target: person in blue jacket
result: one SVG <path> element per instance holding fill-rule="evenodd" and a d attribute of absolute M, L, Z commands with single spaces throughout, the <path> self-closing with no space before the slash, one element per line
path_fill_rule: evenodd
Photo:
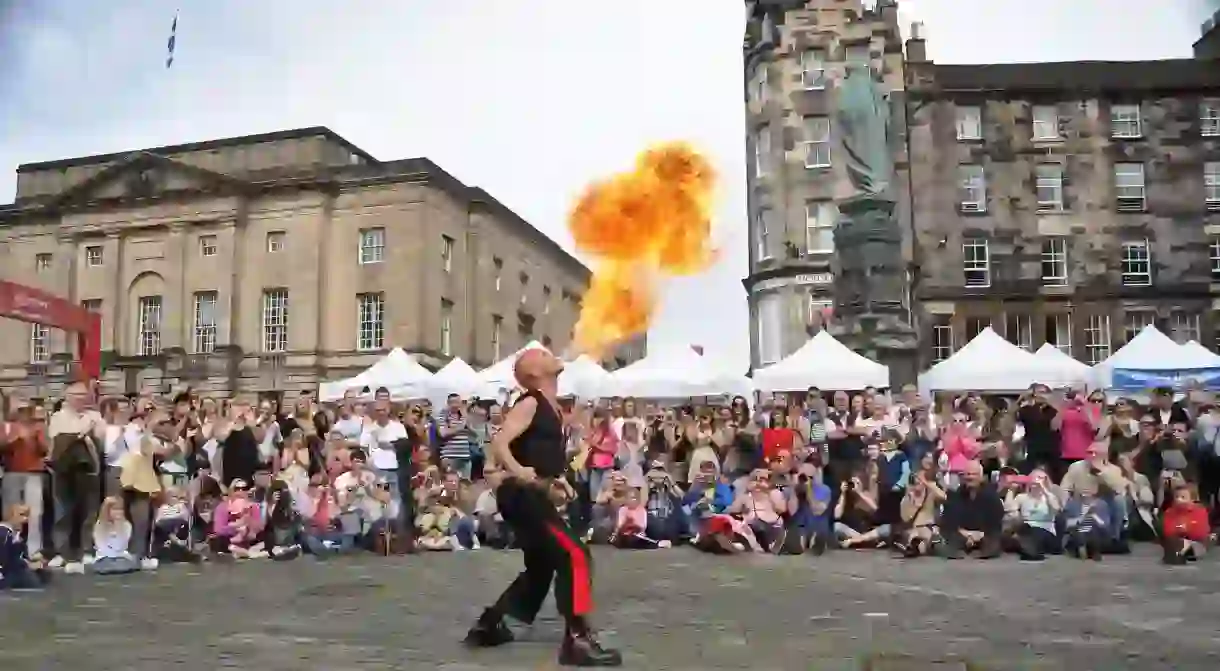
<path fill-rule="evenodd" d="M 47 583 L 49 574 L 41 559 L 30 559 L 22 531 L 29 520 L 29 508 L 24 505 L 13 505 L 7 510 L 3 520 L 0 524 L 0 590 L 14 589 L 19 590 L 40 589 Z"/>

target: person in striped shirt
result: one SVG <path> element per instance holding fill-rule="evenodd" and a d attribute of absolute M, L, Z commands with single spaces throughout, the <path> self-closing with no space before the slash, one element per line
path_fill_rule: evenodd
<path fill-rule="evenodd" d="M 475 435 L 469 424 L 469 412 L 459 394 L 450 394 L 447 398 L 447 406 L 442 415 L 438 430 L 440 441 L 440 456 L 443 461 L 449 463 L 453 470 L 460 474 L 463 479 L 470 479 L 471 471 L 472 452 L 471 448 Z"/>

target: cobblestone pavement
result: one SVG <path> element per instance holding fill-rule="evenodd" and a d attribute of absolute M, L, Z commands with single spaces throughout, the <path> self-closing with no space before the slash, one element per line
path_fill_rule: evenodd
<path fill-rule="evenodd" d="M 1189 567 L 1164 568 L 1146 550 L 1136 557 L 1109 557 L 1100 565 L 1061 558 L 1029 565 L 1010 558 L 994 561 L 897 560 L 878 552 L 835 552 L 819 559 L 763 556 L 713 557 L 685 549 L 636 553 L 598 550 L 596 556 L 599 623 L 609 641 L 624 646 L 630 669 L 1073 669 L 1214 669 L 1220 660 L 1220 567 L 1214 558 Z M 0 595 L 0 668 L 10 671 L 66 669 L 77 671 L 207 671 L 223 668 L 275 671 L 381 669 L 552 669 L 561 626 L 551 605 L 523 641 L 502 650 L 469 652 L 457 644 L 473 617 L 520 569 L 518 554 L 484 551 L 400 558 L 354 557 L 319 563 L 307 558 L 283 565 L 266 562 L 164 568 L 154 574 L 99 578 L 62 576 L 48 593 Z"/>

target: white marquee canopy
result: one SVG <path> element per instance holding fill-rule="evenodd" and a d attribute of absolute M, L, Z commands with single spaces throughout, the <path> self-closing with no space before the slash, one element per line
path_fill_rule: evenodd
<path fill-rule="evenodd" d="M 943 391 L 973 391 L 997 393 L 1014 393 L 1026 390 L 1034 382 L 1051 385 L 1056 385 L 1057 366 L 1009 342 L 988 327 L 947 359 L 935 365 L 918 377 L 920 393 Z"/>
<path fill-rule="evenodd" d="M 722 370 L 689 347 L 672 347 L 649 352 L 644 358 L 610 374 L 609 379 L 602 389 L 602 396 L 668 399 L 729 394 L 749 397 L 753 390 L 753 382 L 747 377 Z"/>
<path fill-rule="evenodd" d="M 324 402 L 340 400 L 350 391 L 358 391 L 368 386 L 370 392 L 361 396 L 370 399 L 377 388 L 385 387 L 389 390 L 393 399 L 402 400 L 427 397 L 427 385 L 433 374 L 402 349 L 396 347 L 366 370 L 351 378 L 319 384 L 319 399 Z"/>
<path fill-rule="evenodd" d="M 865 357 L 844 345 L 825 330 L 818 333 L 795 352 L 779 362 L 755 371 L 753 379 L 757 390 L 767 392 L 794 391 L 817 387 L 824 390 L 857 390 L 869 387 L 890 387 L 890 372 L 888 367 Z"/>

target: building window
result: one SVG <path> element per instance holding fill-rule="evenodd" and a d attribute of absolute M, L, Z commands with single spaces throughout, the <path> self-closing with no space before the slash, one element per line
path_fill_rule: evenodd
<path fill-rule="evenodd" d="M 966 319 L 966 330 L 965 334 L 968 343 L 976 337 L 984 330 L 991 326 L 991 318 L 972 317 Z"/>
<path fill-rule="evenodd" d="M 755 174 L 760 177 L 765 176 L 768 172 L 771 150 L 771 135 L 769 126 L 763 126 L 758 129 L 755 141 L 754 150 Z"/>
<path fill-rule="evenodd" d="M 499 258 L 493 258 L 494 288 L 495 291 L 499 292 L 502 288 L 503 260 Z"/>
<path fill-rule="evenodd" d="M 977 141 L 982 139 L 982 108 L 977 106 L 957 106 L 956 111 L 956 127 L 957 139 L 961 141 Z"/>
<path fill-rule="evenodd" d="M 848 46 L 845 51 L 845 62 L 854 64 L 867 65 L 871 65 L 871 47 L 867 44 L 856 45 Z"/>
<path fill-rule="evenodd" d="M 48 271 L 51 269 L 52 259 L 52 255 L 49 253 L 38 253 L 35 258 L 35 265 L 36 271 L 40 273 Z"/>
<path fill-rule="evenodd" d="M 85 248 L 86 265 L 89 267 L 98 267 L 103 265 L 103 248 L 100 246 L 89 246 Z"/>
<path fill-rule="evenodd" d="M 767 102 L 768 82 L 768 71 L 766 63 L 760 63 L 755 67 L 751 84 L 751 96 L 754 101 L 761 104 Z"/>
<path fill-rule="evenodd" d="M 493 361 L 499 361 L 502 357 L 501 351 L 502 343 L 502 338 L 503 318 L 498 315 L 493 315 L 492 320 L 491 341 L 492 357 Z"/>
<path fill-rule="evenodd" d="M 1209 211 L 1220 211 L 1220 162 L 1206 162 L 1204 168 L 1204 180 L 1206 209 Z"/>
<path fill-rule="evenodd" d="M 756 335 L 758 344 L 759 362 L 761 366 L 769 365 L 776 362 L 782 357 L 783 329 L 783 297 L 773 292 L 767 292 L 759 296 L 757 300 L 757 310 Z"/>
<path fill-rule="evenodd" d="M 214 235 L 203 235 L 199 237 L 199 245 L 200 255 L 203 257 L 210 257 L 215 256 L 218 252 L 217 237 Z"/>
<path fill-rule="evenodd" d="M 1126 241 L 1122 243 L 1121 274 L 1121 281 L 1124 286 L 1132 286 L 1139 287 L 1152 285 L 1151 255 L 1149 243 L 1146 239 L 1140 241 Z"/>
<path fill-rule="evenodd" d="M 451 237 L 447 236 L 442 236 L 442 245 L 441 256 L 443 264 L 443 268 L 444 272 L 448 273 L 452 272 L 453 261 L 455 240 Z"/>
<path fill-rule="evenodd" d="M 806 141 L 804 143 L 804 163 L 806 168 L 823 168 L 831 166 L 831 129 L 829 117 L 822 116 L 806 117 L 805 122 Z"/>
<path fill-rule="evenodd" d="M 959 167 L 960 188 L 960 210 L 964 212 L 985 212 L 987 208 L 986 201 L 986 180 L 984 167 L 980 165 L 963 165 Z"/>
<path fill-rule="evenodd" d="M 379 350 L 384 348 L 384 315 L 385 301 L 383 293 L 365 293 L 357 295 L 358 313 L 358 325 L 357 349 L 361 351 Z"/>
<path fill-rule="evenodd" d="M 1116 163 L 1115 168 L 1115 184 L 1116 210 L 1122 212 L 1142 212 L 1145 208 L 1145 182 L 1144 165 L 1140 163 Z"/>
<path fill-rule="evenodd" d="M 835 249 L 834 240 L 834 235 L 838 211 L 834 203 L 829 201 L 806 202 L 806 254 L 833 254 Z"/>
<path fill-rule="evenodd" d="M 809 296 L 808 307 L 809 313 L 806 322 L 809 325 L 821 328 L 825 328 L 833 317 L 833 311 L 834 301 L 826 298 L 821 294 L 815 294 L 811 293 Z"/>
<path fill-rule="evenodd" d="M 990 262 L 988 240 L 979 238 L 969 238 L 963 241 L 963 259 L 964 283 L 965 287 L 985 288 L 990 286 Z"/>
<path fill-rule="evenodd" d="M 1141 111 L 1139 105 L 1121 104 L 1111 106 L 1111 137 L 1121 139 L 1130 139 L 1142 137 Z"/>
<path fill-rule="evenodd" d="M 1043 164 L 1036 166 L 1036 182 L 1037 208 L 1039 212 L 1064 212 L 1063 169 L 1062 165 Z"/>
<path fill-rule="evenodd" d="M 771 258 L 769 238 L 768 222 L 770 218 L 768 212 L 764 211 L 757 214 L 755 223 L 757 259 L 762 260 L 766 260 Z"/>
<path fill-rule="evenodd" d="M 288 341 L 289 295 L 287 289 L 270 289 L 264 291 L 262 313 L 263 339 L 263 351 L 272 353 L 285 352 L 288 348 Z"/>
<path fill-rule="evenodd" d="M 824 89 L 826 84 L 825 65 L 825 53 L 819 50 L 804 50 L 801 55 L 802 85 L 807 90 L 817 90 Z"/>
<path fill-rule="evenodd" d="M 442 299 L 441 303 L 440 326 L 440 344 L 441 354 L 447 356 L 452 356 L 452 322 L 454 305 L 450 300 Z"/>
<path fill-rule="evenodd" d="M 1211 278 L 1213 282 L 1220 282 L 1220 237 L 1214 236 L 1210 238 L 1209 247 L 1209 252 L 1210 270 Z"/>
<path fill-rule="evenodd" d="M 284 249 L 285 241 L 285 233 L 281 231 L 269 232 L 266 237 L 266 248 L 268 253 L 278 253 Z"/>
<path fill-rule="evenodd" d="M 1008 314 L 1005 319 L 1006 337 L 1011 343 L 1019 347 L 1028 351 L 1033 352 L 1032 320 L 1029 314 Z"/>
<path fill-rule="evenodd" d="M 1154 311 L 1146 310 L 1130 310 L 1125 313 L 1124 317 L 1123 332 L 1124 342 L 1129 342 L 1149 325 L 1155 322 L 1156 314 Z"/>
<path fill-rule="evenodd" d="M 552 293 L 550 287 L 544 285 L 543 290 L 543 308 L 542 312 L 545 316 L 550 313 L 551 297 Z"/>
<path fill-rule="evenodd" d="M 89 299 L 81 301 L 81 305 L 82 309 L 95 314 L 100 314 L 102 310 L 102 303 L 101 299 Z"/>
<path fill-rule="evenodd" d="M 196 292 L 193 298 L 193 320 L 191 353 L 196 354 L 209 354 L 215 351 L 217 338 L 217 314 L 218 296 L 217 292 Z"/>
<path fill-rule="evenodd" d="M 1045 325 L 1045 337 L 1047 342 L 1069 356 L 1073 355 L 1072 348 L 1072 322 L 1070 313 L 1047 314 Z"/>
<path fill-rule="evenodd" d="M 953 332 L 950 315 L 939 315 L 933 315 L 932 338 L 932 359 L 934 364 L 947 359 L 954 353 Z"/>
<path fill-rule="evenodd" d="M 1108 315 L 1090 315 L 1084 331 L 1086 356 L 1086 364 L 1093 365 L 1100 363 L 1109 357 L 1111 349 L 1110 319 Z"/>
<path fill-rule="evenodd" d="M 1172 333 L 1175 341 L 1181 343 L 1192 341 L 1198 342 L 1200 339 L 1200 315 L 1197 313 L 1193 313 L 1182 311 L 1175 311 L 1171 313 L 1170 325 Z"/>
<path fill-rule="evenodd" d="M 519 277 L 520 283 L 520 304 L 523 305 L 527 304 L 528 300 L 528 292 L 530 279 L 528 273 L 522 272 Z"/>
<path fill-rule="evenodd" d="M 1032 111 L 1032 138 L 1036 141 L 1048 141 L 1061 139 L 1057 107 L 1053 105 L 1034 105 Z"/>
<path fill-rule="evenodd" d="M 50 361 L 50 328 L 45 325 L 35 323 L 31 325 L 30 350 L 30 355 L 29 360 L 31 364 L 41 364 Z"/>
<path fill-rule="evenodd" d="M 1042 283 L 1047 286 L 1063 286 L 1067 284 L 1068 273 L 1067 254 L 1067 238 L 1059 236 L 1045 238 L 1042 243 L 1041 261 L 1042 269 Z"/>
<path fill-rule="evenodd" d="M 158 296 L 139 297 L 137 319 L 137 356 L 153 356 L 161 353 L 162 297 Z"/>
<path fill-rule="evenodd" d="M 359 241 L 359 265 L 380 263 L 384 260 L 385 242 L 385 228 L 380 228 L 361 229 Z"/>
<path fill-rule="evenodd" d="M 1203 136 L 1220 136 L 1220 101 L 1214 100 L 1202 102 L 1200 109 L 1200 134 Z"/>

